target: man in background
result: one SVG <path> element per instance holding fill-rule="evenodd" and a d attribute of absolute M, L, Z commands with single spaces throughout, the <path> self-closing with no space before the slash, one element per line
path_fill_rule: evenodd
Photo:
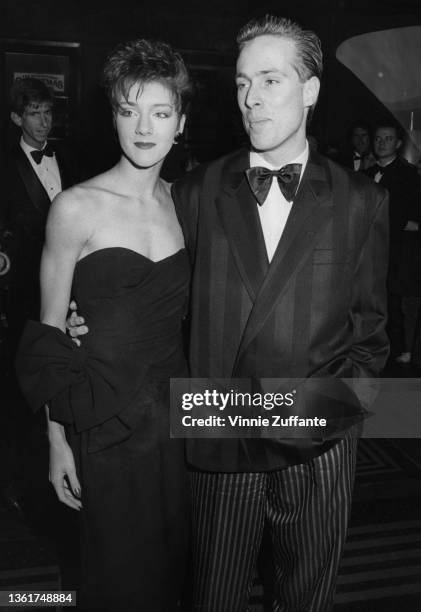
<path fill-rule="evenodd" d="M 348 139 L 350 147 L 350 151 L 340 159 L 338 161 L 357 172 L 366 170 L 376 162 L 373 152 L 371 140 L 372 136 L 372 131 L 371 127 L 366 121 L 358 120 L 351 125 L 348 134 Z"/>
<path fill-rule="evenodd" d="M 387 121 L 377 125 L 374 136 L 374 151 L 377 161 L 375 165 L 367 170 L 367 175 L 389 191 L 389 216 L 390 238 L 388 292 L 388 332 L 391 344 L 391 355 L 398 363 L 405 364 L 410 363 L 421 294 L 421 277 L 419 270 L 421 263 L 419 224 L 421 217 L 421 210 L 419 184 L 416 168 L 399 156 L 403 140 L 400 127 Z"/>
<path fill-rule="evenodd" d="M 27 461 L 28 446 L 38 445 L 39 439 L 33 432 L 34 424 L 27 410 L 15 380 L 13 367 L 15 351 L 25 322 L 28 318 L 38 319 L 40 310 L 39 271 L 46 221 L 51 202 L 59 192 L 77 182 L 78 174 L 76 162 L 63 145 L 51 145 L 48 139 L 53 126 L 53 96 L 48 87 L 40 80 L 33 78 L 15 80 L 10 92 L 10 119 L 18 129 L 17 140 L 9 151 L 5 152 L 3 194 L 0 205 L 0 225 L 7 236 L 7 252 L 12 266 L 7 278 L 7 289 L 3 307 L 7 322 L 7 339 L 9 358 L 9 370 L 2 373 L 7 383 L 7 423 L 3 430 L 9 458 L 3 464 L 6 502 L 22 516 L 21 500 L 26 484 L 32 480 L 25 473 L 37 452 Z"/>

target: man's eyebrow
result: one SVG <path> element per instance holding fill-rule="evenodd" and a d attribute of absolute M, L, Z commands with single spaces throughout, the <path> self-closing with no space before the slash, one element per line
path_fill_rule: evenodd
<path fill-rule="evenodd" d="M 256 73 L 258 76 L 261 75 L 272 74 L 274 73 L 278 74 L 282 74 L 282 71 L 277 68 L 271 68 L 269 69 L 261 70 Z M 247 74 L 241 73 L 237 73 L 235 77 L 236 78 L 243 78 L 247 79 L 249 78 Z"/>

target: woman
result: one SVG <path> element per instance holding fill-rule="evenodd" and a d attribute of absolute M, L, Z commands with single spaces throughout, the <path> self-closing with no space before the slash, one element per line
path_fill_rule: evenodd
<path fill-rule="evenodd" d="M 82 593 L 86 606 L 106 609 L 169 611 L 176 609 L 181 593 L 186 550 L 186 482 L 182 441 L 169 439 L 168 408 L 168 379 L 186 374 L 181 338 L 181 321 L 185 307 L 189 273 L 182 233 L 178 224 L 168 184 L 159 177 L 162 162 L 184 127 L 186 102 L 190 87 L 186 68 L 180 56 L 164 43 L 139 40 L 119 46 L 109 57 L 103 70 L 121 149 L 121 158 L 114 168 L 57 196 L 50 209 L 41 268 L 41 323 L 30 322 L 23 337 L 18 358 L 18 372 L 28 400 L 36 409 L 46 402 L 50 448 L 50 479 L 61 501 L 82 513 Z M 80 348 L 65 335 L 65 321 L 70 297 L 74 296 L 90 330 Z"/>

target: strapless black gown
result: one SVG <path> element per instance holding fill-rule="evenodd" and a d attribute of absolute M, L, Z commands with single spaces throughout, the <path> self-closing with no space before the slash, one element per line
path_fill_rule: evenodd
<path fill-rule="evenodd" d="M 184 249 L 156 263 L 128 248 L 112 247 L 93 252 L 78 262 L 74 274 L 73 295 L 89 327 L 89 333 L 82 338 L 83 346 L 78 347 L 58 329 L 44 324 L 29 322 L 21 342 L 17 363 L 19 378 L 26 397 L 35 409 L 48 402 L 51 418 L 65 425 L 68 439 L 73 450 L 82 487 L 82 598 L 86 607 L 143 612 L 168 612 L 175 610 L 182 593 L 187 546 L 188 513 L 186 473 L 182 440 L 169 439 L 168 391 L 170 377 L 186 376 L 186 365 L 183 352 L 181 324 L 186 305 L 189 275 L 187 256 Z"/>

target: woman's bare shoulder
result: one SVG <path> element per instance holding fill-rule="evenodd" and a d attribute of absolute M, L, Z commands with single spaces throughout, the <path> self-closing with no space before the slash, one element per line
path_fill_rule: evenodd
<path fill-rule="evenodd" d="M 95 211 L 99 205 L 109 198 L 111 194 L 110 189 L 111 182 L 108 172 L 102 174 L 75 185 L 63 191 L 57 195 L 53 202 L 52 210 L 58 214 L 61 213 L 65 215 L 72 214 L 76 214 L 82 211 L 86 215 Z"/>

